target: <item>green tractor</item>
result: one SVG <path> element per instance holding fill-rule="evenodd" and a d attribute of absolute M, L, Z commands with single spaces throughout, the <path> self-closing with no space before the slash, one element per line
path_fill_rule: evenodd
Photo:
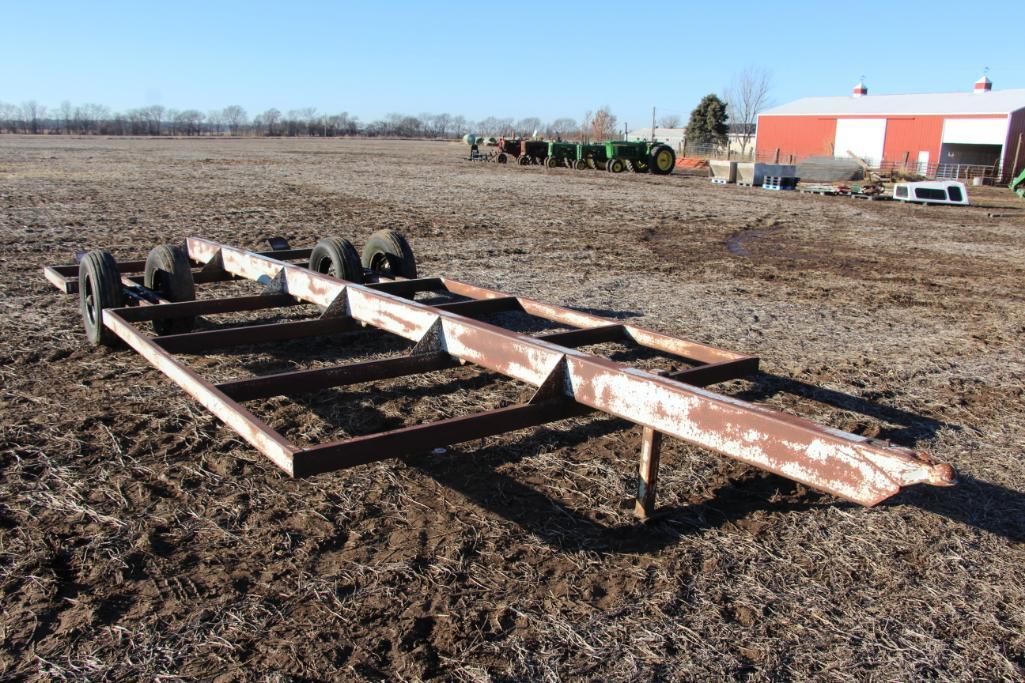
<path fill-rule="evenodd" d="M 1025 169 L 1023 169 L 1021 173 L 1014 179 L 1012 181 L 1009 186 L 1011 190 L 1015 192 L 1021 198 L 1025 199 Z"/>
<path fill-rule="evenodd" d="M 608 159 L 606 152 L 606 145 L 602 143 L 595 144 L 576 144 L 576 159 L 573 166 L 578 170 L 583 170 L 588 168 L 597 169 L 604 169 Z"/>
<path fill-rule="evenodd" d="M 609 172 L 620 173 L 629 170 L 639 173 L 649 172 L 654 174 L 665 175 L 672 173 L 675 166 L 675 154 L 670 146 L 663 143 L 642 141 L 609 141 L 604 144 L 606 158 L 605 167 Z"/>
<path fill-rule="evenodd" d="M 572 167 L 577 155 L 576 149 L 577 145 L 574 143 L 552 141 L 548 143 L 548 154 L 544 165 L 549 168 L 562 167 Z"/>

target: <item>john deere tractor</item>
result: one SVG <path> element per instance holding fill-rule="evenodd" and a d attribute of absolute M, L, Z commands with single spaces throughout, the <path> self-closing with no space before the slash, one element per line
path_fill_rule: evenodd
<path fill-rule="evenodd" d="M 576 143 L 550 141 L 548 144 L 548 154 L 544 165 L 549 168 L 560 167 L 572 167 L 577 155 L 577 147 Z"/>
<path fill-rule="evenodd" d="M 596 169 L 604 169 L 608 158 L 606 155 L 606 146 L 602 143 L 594 144 L 576 144 L 576 160 L 574 163 L 574 168 L 581 170 L 589 168 Z"/>
<path fill-rule="evenodd" d="M 1025 169 L 1020 173 L 1017 177 L 1013 179 L 1009 186 L 1011 190 L 1015 192 L 1021 198 L 1025 199 Z"/>
<path fill-rule="evenodd" d="M 675 154 L 670 146 L 662 143 L 642 141 L 633 142 L 629 141 L 609 141 L 605 143 L 606 168 L 609 172 L 618 173 L 630 170 L 639 173 L 649 172 L 660 175 L 667 175 L 673 171 L 675 164 Z"/>

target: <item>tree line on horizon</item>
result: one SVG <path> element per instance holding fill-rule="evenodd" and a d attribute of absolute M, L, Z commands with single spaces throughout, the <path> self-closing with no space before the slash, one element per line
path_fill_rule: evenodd
<path fill-rule="evenodd" d="M 538 136 L 583 141 L 612 139 L 619 133 L 617 118 L 607 105 L 586 113 L 581 121 L 565 116 L 546 123 L 536 116 L 518 119 L 489 117 L 473 122 L 460 115 L 424 113 L 415 116 L 391 112 L 382 119 L 364 123 L 348 113 L 324 114 L 311 107 L 282 111 L 272 108 L 251 117 L 243 107 L 235 105 L 203 112 L 196 109 L 173 109 L 155 105 L 116 112 L 103 105 L 93 104 L 74 105 L 66 100 L 58 108 L 48 108 L 33 100 L 18 105 L 0 102 L 0 133 L 159 136 L 222 136 L 342 137 L 347 136 L 453 139 L 469 133 L 490 136 Z M 750 66 L 737 76 L 721 97 L 713 93 L 704 97 L 691 113 L 687 127 L 687 138 L 696 142 L 722 146 L 727 143 L 728 132 L 738 135 L 744 149 L 752 138 L 757 115 L 769 102 L 771 75 L 764 69 Z M 667 115 L 659 121 L 661 127 L 678 128 L 681 121 L 678 115 Z"/>
<path fill-rule="evenodd" d="M 42 134 L 164 136 L 201 136 L 208 135 L 310 137 L 362 136 L 455 139 L 469 133 L 492 135 L 532 135 L 535 131 L 546 136 L 578 134 L 581 126 L 574 118 L 562 117 L 546 123 L 536 116 L 518 119 L 489 117 L 479 121 L 471 121 L 460 115 L 424 113 L 417 115 L 391 113 L 381 119 L 365 123 L 346 112 L 335 114 L 318 113 L 316 108 L 308 107 L 285 112 L 272 108 L 251 117 L 239 104 L 205 112 L 194 109 L 179 110 L 156 105 L 117 112 L 103 105 L 93 104 L 74 105 L 66 101 L 56 108 L 47 108 L 34 100 L 17 105 L 0 102 L 0 133 Z"/>

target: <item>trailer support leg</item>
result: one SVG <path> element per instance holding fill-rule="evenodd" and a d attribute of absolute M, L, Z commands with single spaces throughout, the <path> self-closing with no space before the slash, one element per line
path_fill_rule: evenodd
<path fill-rule="evenodd" d="M 634 511 L 635 517 L 641 520 L 648 519 L 654 513 L 659 463 L 663 434 L 649 427 L 643 427 L 639 468 L 639 482 Z"/>

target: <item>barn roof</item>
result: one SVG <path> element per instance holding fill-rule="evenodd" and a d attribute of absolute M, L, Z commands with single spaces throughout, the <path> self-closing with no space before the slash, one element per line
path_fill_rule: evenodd
<path fill-rule="evenodd" d="M 903 114 L 907 115 L 1006 114 L 1025 108 L 1025 89 L 1009 89 L 980 93 L 968 92 L 912 94 L 823 97 L 803 98 L 762 112 L 761 116 L 840 115 L 884 115 Z"/>

